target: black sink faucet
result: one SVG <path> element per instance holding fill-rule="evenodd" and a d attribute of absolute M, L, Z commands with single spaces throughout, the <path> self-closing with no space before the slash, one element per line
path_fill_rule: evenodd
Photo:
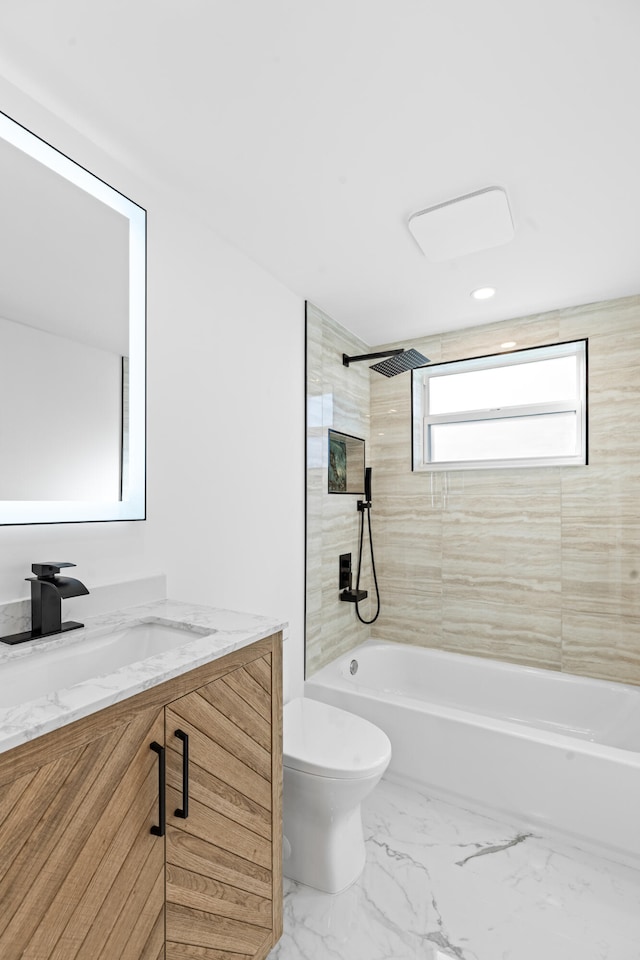
<path fill-rule="evenodd" d="M 62 599 L 89 594 L 89 591 L 83 583 L 76 579 L 59 575 L 61 569 L 75 566 L 76 564 L 65 562 L 32 563 L 32 570 L 36 577 L 27 578 L 31 585 L 31 600 L 32 630 L 0 638 L 0 641 L 11 645 L 38 638 L 58 634 L 69 630 L 81 628 L 84 624 L 74 621 L 62 622 Z"/>

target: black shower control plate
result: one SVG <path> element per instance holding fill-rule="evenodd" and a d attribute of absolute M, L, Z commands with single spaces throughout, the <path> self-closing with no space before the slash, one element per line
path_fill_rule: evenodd
<path fill-rule="evenodd" d="M 339 590 L 350 590 L 352 581 L 352 557 L 351 553 L 341 554 L 339 558 Z"/>

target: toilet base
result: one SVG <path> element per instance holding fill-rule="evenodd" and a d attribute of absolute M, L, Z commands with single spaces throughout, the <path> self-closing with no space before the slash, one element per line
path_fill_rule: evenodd
<path fill-rule="evenodd" d="M 284 833 L 290 849 L 289 855 L 283 861 L 284 876 L 330 894 L 342 892 L 357 880 L 364 868 L 366 855 L 359 799 L 369 793 L 380 779 L 381 774 L 361 780 L 344 781 L 312 776 L 284 768 L 283 817 Z"/>
<path fill-rule="evenodd" d="M 299 830 L 287 833 L 286 838 L 290 845 L 291 851 L 289 857 L 283 861 L 283 873 L 285 877 L 307 885 L 327 893 L 334 894 L 341 892 L 353 884 L 360 876 L 364 867 L 366 855 L 361 819 L 360 806 L 346 822 L 342 822 L 337 829 L 335 824 L 329 835 L 322 828 L 315 831 L 307 827 L 301 837 Z"/>

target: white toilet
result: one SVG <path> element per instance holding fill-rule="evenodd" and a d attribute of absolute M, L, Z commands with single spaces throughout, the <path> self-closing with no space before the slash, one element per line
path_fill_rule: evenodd
<path fill-rule="evenodd" d="M 367 720 L 322 702 L 298 697 L 285 705 L 283 715 L 283 768 L 284 778 L 283 811 L 284 852 L 283 871 L 286 877 L 330 893 L 340 892 L 356 880 L 364 867 L 365 851 L 361 817 L 361 802 L 377 784 L 390 762 L 391 744 L 386 734 Z"/>

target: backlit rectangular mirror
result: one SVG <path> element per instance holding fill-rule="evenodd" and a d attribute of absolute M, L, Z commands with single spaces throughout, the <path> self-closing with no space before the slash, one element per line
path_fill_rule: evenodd
<path fill-rule="evenodd" d="M 329 453 L 328 464 L 328 493 L 357 494 L 364 495 L 365 459 L 365 441 L 360 438 L 329 429 L 328 434 Z"/>
<path fill-rule="evenodd" d="M 0 114 L 0 264 L 0 525 L 145 519 L 146 287 L 146 211 L 4 114 Z"/>

